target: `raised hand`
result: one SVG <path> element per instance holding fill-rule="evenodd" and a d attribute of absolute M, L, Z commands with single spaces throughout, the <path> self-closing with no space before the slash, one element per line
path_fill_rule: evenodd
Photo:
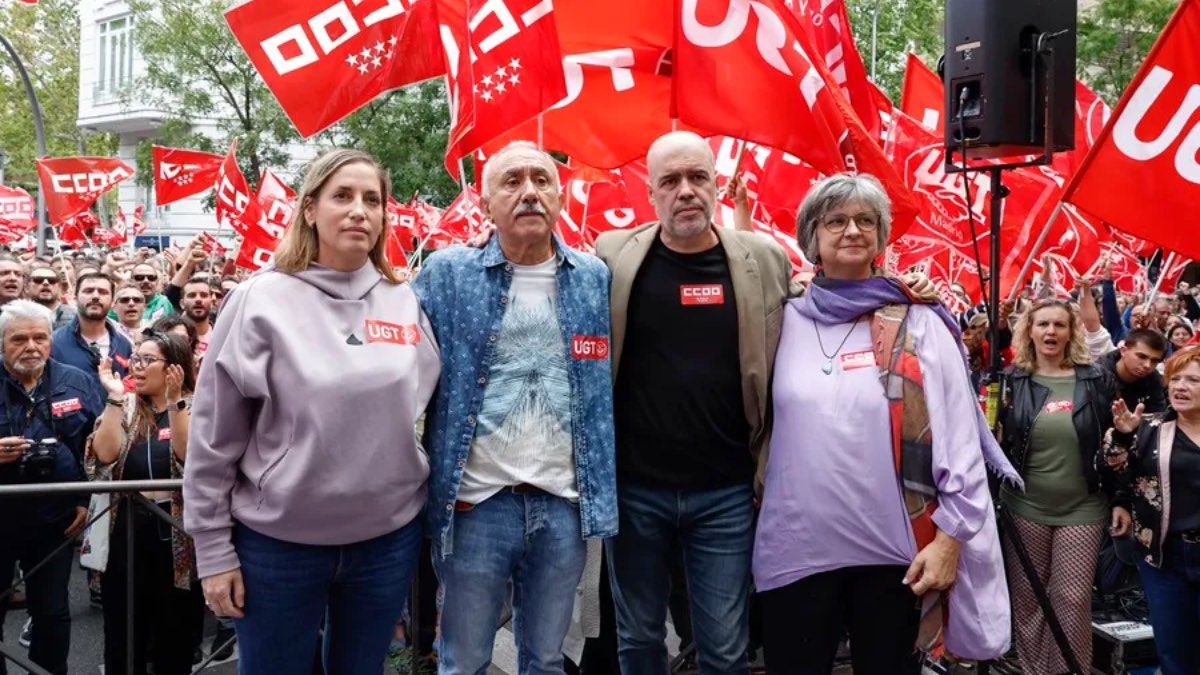
<path fill-rule="evenodd" d="M 1112 405 L 1112 410 L 1114 426 L 1118 431 L 1128 434 L 1133 433 L 1137 430 L 1141 423 L 1144 411 L 1144 405 L 1140 403 L 1136 406 L 1135 410 L 1131 412 L 1123 399 L 1118 398 Z"/>
<path fill-rule="evenodd" d="M 119 399 L 123 397 L 125 393 L 125 389 L 124 384 L 120 376 L 113 372 L 112 365 L 112 360 L 106 356 L 101 358 L 100 362 L 97 369 L 100 381 L 105 390 L 109 396 L 115 399 Z"/>
<path fill-rule="evenodd" d="M 175 364 L 169 364 L 165 370 L 165 385 L 167 401 L 173 403 L 179 400 L 182 395 L 182 389 L 184 378 L 184 372 L 182 366 Z"/>

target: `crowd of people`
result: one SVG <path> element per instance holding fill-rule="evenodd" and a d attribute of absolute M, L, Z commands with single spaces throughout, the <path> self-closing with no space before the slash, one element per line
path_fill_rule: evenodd
<path fill-rule="evenodd" d="M 1200 307 L 1188 290 L 1150 303 L 1116 293 L 1110 275 L 1079 281 L 1070 296 L 1047 285 L 1002 307 L 1000 341 L 990 346 L 987 311 L 947 312 L 927 278 L 886 276 L 875 265 L 892 228 L 889 197 L 871 176 L 832 176 L 814 185 L 798 211 L 798 243 L 819 272 L 801 284 L 781 247 L 767 236 L 712 224 L 718 179 L 707 142 L 676 131 L 659 138 L 648 152 L 649 191 L 659 222 L 598 237 L 594 256 L 565 247 L 553 234 L 563 197 L 553 159 L 530 143 L 515 142 L 489 158 L 481 177 L 481 208 L 494 228 L 490 236 L 428 255 L 411 281 L 385 254 L 387 172 L 369 153 L 333 149 L 312 161 L 298 193 L 296 214 L 269 267 L 243 281 L 196 244 L 180 253 L 0 261 L 0 335 L 3 345 L 0 481 L 15 482 L 183 478 L 183 492 L 149 492 L 120 504 L 107 523 L 109 553 L 95 586 L 104 609 L 106 672 L 189 673 L 205 609 L 233 622 L 243 675 L 311 673 L 319 644 L 319 668 L 331 675 L 380 673 L 423 559 L 436 574 L 438 672 L 447 675 L 486 673 L 501 617 L 511 608 L 519 674 L 663 675 L 669 671 L 666 613 L 687 630 L 701 674 L 749 674 L 758 648 L 771 674 L 829 674 L 846 635 L 856 675 L 915 675 L 931 653 L 959 660 L 999 659 L 1014 643 L 1024 673 L 1053 675 L 1091 666 L 1091 593 L 1099 546 L 1106 537 L 1133 537 L 1163 675 L 1200 673 L 1200 346 L 1191 345 Z M 35 564 L 85 525 L 88 500 L 47 496 L 12 502 L 17 516 L 0 520 L 0 575 Z M 70 629 L 66 590 L 73 558 L 69 546 L 24 582 L 31 621 L 31 661 L 65 674 Z M 994 434 L 977 402 L 992 348 L 1003 352 L 1008 375 Z M 136 567 L 133 654 L 128 654 L 124 579 Z M 563 654 L 573 627 L 588 638 L 582 654 Z M 168 527 L 155 510 L 182 518 L 187 533 Z M 1061 646 L 1047 625 L 1060 623 L 1069 643 Z M 1054 617 L 1044 616 L 1038 588 L 1048 593 Z M 42 470 L 42 439 L 57 439 Z"/>

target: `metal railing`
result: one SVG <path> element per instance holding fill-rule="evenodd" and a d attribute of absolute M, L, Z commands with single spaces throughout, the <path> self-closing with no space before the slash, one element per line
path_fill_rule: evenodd
<path fill-rule="evenodd" d="M 85 532 L 123 500 L 131 507 L 136 504 L 174 528 L 183 531 L 183 524 L 141 493 L 146 492 L 176 492 L 181 490 L 183 480 L 169 480 L 107 481 L 0 485 L 0 500 L 7 498 L 97 494 L 106 493 L 115 495 L 108 507 L 92 515 L 80 532 L 68 537 L 45 558 L 26 571 L 24 580 L 34 575 Z M 133 675 L 136 665 L 134 657 L 135 571 L 135 527 L 131 524 L 125 529 L 126 579 L 126 635 L 126 674 Z M 53 675 L 48 671 L 35 664 L 22 653 L 22 648 L 0 641 L 0 657 L 26 670 L 32 675 Z M 232 637 L 227 644 L 213 647 L 210 654 L 192 672 L 205 670 L 219 653 L 234 641 Z M 16 584 L 0 592 L 0 603 L 7 601 L 17 588 Z"/>

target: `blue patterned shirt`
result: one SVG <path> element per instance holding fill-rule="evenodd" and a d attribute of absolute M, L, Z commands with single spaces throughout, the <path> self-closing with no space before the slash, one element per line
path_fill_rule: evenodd
<path fill-rule="evenodd" d="M 494 362 L 505 312 L 508 307 L 513 269 L 499 248 L 499 238 L 494 236 L 483 249 L 452 247 L 431 255 L 424 263 L 413 285 L 441 347 L 442 369 L 437 394 L 427 410 L 424 440 L 432 464 L 426 518 L 444 556 L 452 553 L 452 526 L 457 496 L 482 407 L 488 377 Z M 568 249 L 555 237 L 558 323 L 568 361 L 571 430 L 582 531 L 584 538 L 610 537 L 617 533 L 617 513 L 611 367 L 608 355 L 610 328 L 608 268 L 597 258 Z"/>

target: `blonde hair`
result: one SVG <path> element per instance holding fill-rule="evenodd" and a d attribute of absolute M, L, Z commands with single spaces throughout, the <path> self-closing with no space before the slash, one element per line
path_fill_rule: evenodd
<path fill-rule="evenodd" d="M 390 189 L 390 179 L 387 171 L 376 158 L 365 152 L 354 149 L 336 148 L 323 153 L 312 161 L 304 177 L 297 199 L 293 219 L 278 246 L 274 256 L 274 266 L 282 272 L 294 273 L 305 270 L 317 259 L 319 251 L 319 239 L 315 224 L 308 221 L 304 214 L 307 206 L 315 200 L 332 175 L 344 166 L 355 163 L 364 163 L 375 169 L 379 177 L 382 204 L 386 204 Z M 386 256 L 388 227 L 385 213 L 380 235 L 369 253 L 369 258 L 381 275 L 391 283 L 400 283 Z"/>
<path fill-rule="evenodd" d="M 1071 334 L 1063 355 L 1062 367 L 1089 365 L 1093 363 L 1086 345 L 1083 326 L 1077 309 L 1068 301 L 1054 298 L 1037 301 L 1030 309 L 1023 313 L 1017 322 L 1013 332 L 1014 365 L 1027 372 L 1033 372 L 1036 368 L 1036 352 L 1031 335 L 1031 331 L 1034 315 L 1043 309 L 1058 308 L 1064 309 L 1068 314 Z"/>

